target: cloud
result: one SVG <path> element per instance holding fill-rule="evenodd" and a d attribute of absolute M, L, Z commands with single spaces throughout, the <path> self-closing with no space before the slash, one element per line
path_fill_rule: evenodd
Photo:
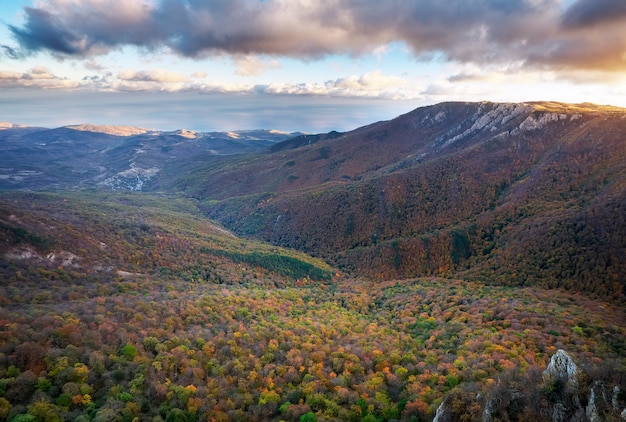
<path fill-rule="evenodd" d="M 329 80 L 323 83 L 274 83 L 263 85 L 255 85 L 249 92 L 279 95 L 300 95 L 324 97 L 366 98 L 397 99 L 408 99 L 417 97 L 419 88 L 403 78 L 385 75 L 379 70 L 360 75 L 354 75 L 334 80 Z"/>
<path fill-rule="evenodd" d="M 448 81 L 452 83 L 460 82 L 477 81 L 483 81 L 488 78 L 483 74 L 468 72 L 461 72 L 452 75 L 447 78 Z"/>
<path fill-rule="evenodd" d="M 46 68 L 41 66 L 37 66 L 37 67 L 32 68 L 29 73 L 25 74 L 24 73 L 24 77 L 35 80 L 38 79 L 58 79 L 55 75 L 51 74 L 49 70 Z"/>
<path fill-rule="evenodd" d="M 0 69 L 0 88 L 8 88 L 33 87 L 47 89 L 68 89 L 80 87 L 80 83 L 59 77 L 51 73 L 47 68 L 41 67 L 35 67 L 26 72 L 4 71 Z"/>
<path fill-rule="evenodd" d="M 19 51 L 18 50 L 6 45 L 0 45 L 3 51 L 4 49 L 4 53 L 8 58 L 16 60 L 24 58 L 24 55 Z"/>
<path fill-rule="evenodd" d="M 80 37 L 68 29 L 64 28 L 64 22 L 59 20 L 63 17 L 57 16 L 45 9 L 25 7 L 27 19 L 24 29 L 9 25 L 9 28 L 13 34 L 19 41 L 23 49 L 34 52 L 41 50 L 47 50 L 70 55 L 77 54 L 81 51 Z"/>
<path fill-rule="evenodd" d="M 549 72 L 545 72 L 521 71 L 519 62 L 502 66 L 478 66 L 471 64 L 457 65 L 451 70 L 451 74 L 444 79 L 448 82 L 454 84 L 477 83 L 512 84 L 526 84 L 530 82 L 537 82 L 553 75 Z"/>
<path fill-rule="evenodd" d="M 84 68 L 88 70 L 97 71 L 103 71 L 107 68 L 93 58 L 91 58 L 84 63 Z"/>
<path fill-rule="evenodd" d="M 125 81 L 146 82 L 169 83 L 178 83 L 187 81 L 187 77 L 176 72 L 161 70 L 138 71 L 132 70 L 122 70 L 117 74 L 118 79 Z"/>
<path fill-rule="evenodd" d="M 25 20 L 22 26 L 8 26 L 24 53 L 46 51 L 62 56 L 91 57 L 128 46 L 149 50 L 166 49 L 181 56 L 196 58 L 224 54 L 233 55 L 239 75 L 257 75 L 277 63 L 260 61 L 257 56 L 288 57 L 309 60 L 333 54 L 355 55 L 376 53 L 380 57 L 390 43 L 404 43 L 421 61 L 437 57 L 460 63 L 493 64 L 520 63 L 528 68 L 564 70 L 587 69 L 613 72 L 626 70 L 626 3 L 622 0 L 576 0 L 567 8 L 563 0 L 451 0 L 444 1 L 420 0 L 407 1 L 349 0 L 318 1 L 306 0 L 215 0 L 210 2 L 198 0 L 132 0 L 111 2 L 107 0 L 41 0 L 33 7 L 24 7 Z M 16 49 L 6 50 L 4 54 L 15 55 Z"/>
<path fill-rule="evenodd" d="M 115 78 L 109 78 L 103 81 L 99 81 L 99 84 L 93 87 L 110 91 L 127 92 L 154 92 L 161 91 L 174 92 L 185 91 L 191 86 L 189 78 L 179 73 L 160 69 L 152 70 L 135 70 L 125 69 L 119 71 Z"/>
<path fill-rule="evenodd" d="M 240 76 L 257 76 L 267 71 L 267 70 L 280 68 L 280 63 L 276 60 L 264 61 L 255 56 L 249 55 L 242 56 L 238 55 L 232 58 L 237 69 L 235 73 Z"/>
<path fill-rule="evenodd" d="M 18 72 L 10 71 L 0 71 L 0 81 L 16 81 L 21 79 L 23 74 Z"/>
<path fill-rule="evenodd" d="M 396 76 L 385 75 L 379 70 L 320 83 L 279 83 L 255 84 L 208 81 L 206 72 L 196 72 L 188 77 L 179 73 L 162 70 L 138 70 L 124 69 L 115 74 L 110 72 L 100 75 L 86 75 L 72 87 L 87 90 L 96 90 L 112 92 L 157 92 L 161 91 L 185 93 L 190 92 L 209 94 L 246 94 L 291 95 L 325 97 L 402 99 L 415 98 L 419 89 L 407 80 Z M 5 86 L 37 86 L 32 83 L 35 79 L 60 79 L 44 68 L 33 68 L 27 75 L 16 72 L 4 72 Z"/>
<path fill-rule="evenodd" d="M 360 76 L 355 76 L 339 79 L 334 83 L 335 86 L 340 88 L 357 89 L 382 89 L 401 86 L 406 84 L 405 80 L 399 77 L 384 75 L 381 71 L 377 70 L 378 71 L 372 71 Z"/>
<path fill-rule="evenodd" d="M 191 77 L 195 79 L 202 79 L 207 77 L 208 75 L 208 73 L 203 71 L 198 71 L 193 73 L 192 73 Z"/>
<path fill-rule="evenodd" d="M 151 5 L 139 0 L 119 1 L 113 2 L 101 0 L 46 0 L 36 3 L 37 7 L 24 7 L 26 21 L 23 27 L 9 25 L 9 29 L 25 51 L 33 52 L 45 50 L 58 54 L 74 56 L 85 56 L 105 53 L 112 49 L 126 44 L 146 47 L 150 47 L 151 38 L 159 43 L 157 35 L 149 33 L 157 30 L 150 18 Z"/>
<path fill-rule="evenodd" d="M 578 0 L 567 10 L 563 17 L 563 22 L 566 27 L 571 28 L 585 28 L 625 21 L 626 17 L 626 3 L 622 0 Z"/>

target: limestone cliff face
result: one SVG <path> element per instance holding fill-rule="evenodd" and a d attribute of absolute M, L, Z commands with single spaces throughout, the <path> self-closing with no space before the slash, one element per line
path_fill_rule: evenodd
<path fill-rule="evenodd" d="M 586 417 L 585 410 L 581 403 L 579 387 L 579 381 L 580 371 L 569 354 L 563 350 L 558 350 L 552 357 L 550 362 L 543 374 L 543 380 L 552 403 L 551 410 L 551 418 L 553 422 L 580 421 L 585 421 Z"/>
<path fill-rule="evenodd" d="M 449 408 L 449 399 L 445 399 L 437 409 L 433 422 L 451 422 L 453 417 L 451 410 Z"/>
<path fill-rule="evenodd" d="M 579 369 L 569 354 L 563 350 L 559 349 L 552 357 L 550 362 L 543 374 L 543 378 L 545 382 L 557 382 L 570 387 L 576 387 L 578 383 L 577 378 L 579 374 Z"/>

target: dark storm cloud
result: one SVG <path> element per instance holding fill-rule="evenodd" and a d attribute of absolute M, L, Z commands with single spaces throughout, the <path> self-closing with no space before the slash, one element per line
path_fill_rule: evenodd
<path fill-rule="evenodd" d="M 34 52 L 45 49 L 70 55 L 79 54 L 80 50 L 78 42 L 80 37 L 70 30 L 64 27 L 65 22 L 46 10 L 26 7 L 25 9 L 27 20 L 24 29 L 9 25 L 9 29 L 18 40 L 20 44 L 25 50 Z"/>
<path fill-rule="evenodd" d="M 308 59 L 333 54 L 360 55 L 390 42 L 405 42 L 420 60 L 439 55 L 453 61 L 483 63 L 524 63 L 530 66 L 611 70 L 626 69 L 626 13 L 623 0 L 579 0 L 563 12 L 561 0 L 447 0 L 391 0 L 383 1 L 349 0 L 323 1 L 301 0 L 178 0 L 107 2 L 99 0 L 49 0 L 38 8 L 25 8 L 27 18 L 23 27 L 9 27 L 22 48 L 28 51 L 47 50 L 58 54 L 74 56 L 90 56 L 128 45 L 146 48 L 166 47 L 182 56 L 199 57 L 216 54 L 263 54 Z M 602 45 L 601 40 L 610 40 L 611 46 Z M 608 27 L 596 28 L 599 23 L 609 23 Z"/>
<path fill-rule="evenodd" d="M 626 18 L 626 1 L 622 0 L 579 0 L 569 8 L 563 17 L 563 22 L 566 28 L 581 28 L 616 22 L 620 22 L 624 23 Z"/>

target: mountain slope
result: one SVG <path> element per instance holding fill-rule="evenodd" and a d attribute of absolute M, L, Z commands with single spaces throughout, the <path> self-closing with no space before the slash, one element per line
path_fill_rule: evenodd
<path fill-rule="evenodd" d="M 604 296 L 623 297 L 626 263 L 626 111 L 617 108 L 553 103 L 501 104 L 487 103 L 445 103 L 416 110 L 388 122 L 380 122 L 345 134 L 269 154 L 227 162 L 206 163 L 196 169 L 195 178 L 180 185 L 187 193 L 205 201 L 206 214 L 238 232 L 326 257 L 336 263 L 377 279 L 405 278 L 410 276 L 462 274 L 466 278 L 501 284 L 561 287 L 592 292 Z"/>

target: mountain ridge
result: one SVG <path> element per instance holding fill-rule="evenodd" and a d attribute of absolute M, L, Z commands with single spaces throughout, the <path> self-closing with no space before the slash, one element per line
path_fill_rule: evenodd
<path fill-rule="evenodd" d="M 274 161 L 266 156 L 257 158 L 258 166 L 251 165 L 245 170 L 252 169 L 255 175 L 262 174 L 262 178 L 254 177 L 257 185 L 265 178 L 275 176 L 274 184 L 284 191 L 331 181 L 342 182 L 369 176 L 375 171 L 382 172 L 388 166 L 404 167 L 440 154 L 456 146 L 462 146 L 462 141 L 471 141 L 472 137 L 487 135 L 493 138 L 490 131 L 499 130 L 503 132 L 507 127 L 522 132 L 539 129 L 549 122 L 544 119 L 558 122 L 558 113 L 573 109 L 576 113 L 570 115 L 575 119 L 583 109 L 588 113 L 608 112 L 613 113 L 624 109 L 570 105 L 551 102 L 519 103 L 472 103 L 452 102 L 419 108 L 389 121 L 383 121 L 362 127 L 349 132 L 311 135 L 289 140 L 287 144 L 279 143 L 269 151 L 276 152 L 289 144 L 284 161 L 279 155 Z M 229 190 L 222 189 L 224 185 L 231 185 L 234 180 L 242 180 L 243 195 L 249 190 L 249 181 L 238 175 L 236 166 L 232 171 L 219 174 L 220 182 L 215 184 L 228 195 L 237 195 L 240 189 L 235 186 Z M 346 138 L 358 142 L 362 151 L 358 160 L 351 160 L 350 154 L 355 147 L 341 148 L 348 142 Z M 294 160 L 293 149 L 309 145 L 309 152 L 299 151 L 300 163 L 279 168 L 283 164 Z M 437 130 L 441 131 L 428 144 L 416 142 L 415 132 L 426 138 Z M 526 113 L 524 119 L 514 124 L 521 113 Z M 542 114 L 544 120 L 537 120 L 533 113 Z M 323 160 L 332 160 L 332 166 L 327 166 Z M 468 107 L 477 108 L 469 113 Z M 456 121 L 465 116 L 464 122 Z M 436 110 L 433 114 L 429 115 L 429 110 Z M 493 124 L 503 125 L 500 129 Z"/>
<path fill-rule="evenodd" d="M 247 135 L 252 134 L 260 134 L 265 133 L 275 135 L 280 135 L 297 136 L 306 134 L 306 132 L 289 132 L 278 129 L 235 129 L 219 131 L 200 131 L 192 129 L 182 128 L 171 130 L 165 130 L 154 128 L 147 128 L 138 126 L 126 125 L 102 124 L 96 124 L 87 122 L 53 127 L 35 126 L 24 124 L 10 122 L 0 121 L 0 130 L 13 129 L 28 129 L 47 130 L 70 129 L 86 132 L 99 133 L 120 136 L 129 136 L 151 132 L 156 133 L 181 133 L 190 132 L 198 134 L 234 134 L 235 138 L 239 134 Z"/>

